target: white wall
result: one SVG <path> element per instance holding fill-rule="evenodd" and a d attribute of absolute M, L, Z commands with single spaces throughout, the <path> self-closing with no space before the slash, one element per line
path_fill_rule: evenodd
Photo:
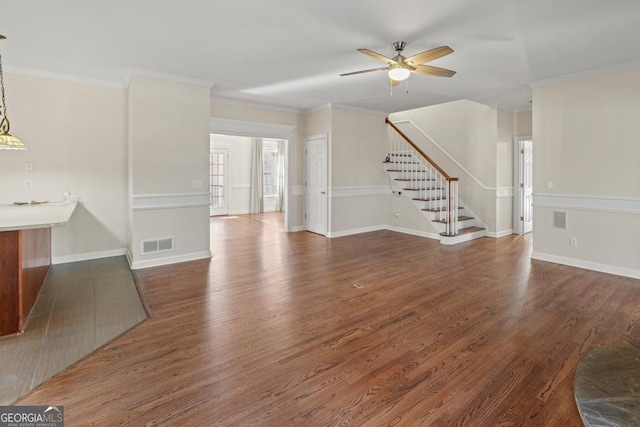
<path fill-rule="evenodd" d="M 638 163 L 640 148 L 638 137 L 640 130 L 640 68 L 533 88 L 534 188 L 534 257 L 599 270 L 640 278 L 640 170 Z M 558 210 L 567 211 L 568 229 L 554 228 L 552 222 L 553 212 Z M 577 239 L 578 247 L 570 246 L 570 236 Z"/>
<path fill-rule="evenodd" d="M 516 136 L 528 136 L 532 135 L 532 111 L 532 110 L 514 113 L 514 127 Z"/>
<path fill-rule="evenodd" d="M 125 254 L 127 235 L 127 90 L 7 73 L 5 77 L 6 98 L 12 134 L 20 138 L 29 147 L 28 151 L 0 150 L 0 203 L 37 200 L 62 201 L 65 188 L 69 190 L 73 198 L 81 201 L 67 226 L 54 228 L 52 232 L 52 257 L 54 263 Z M 34 172 L 25 172 L 25 164 L 29 161 L 34 163 Z M 23 185 L 26 180 L 32 181 L 34 187 L 27 191 Z"/>
<path fill-rule="evenodd" d="M 384 115 L 336 107 L 331 108 L 329 150 L 330 164 L 329 186 L 331 219 L 329 226 L 330 235 L 338 235 L 355 230 L 376 228 L 391 221 L 388 208 L 391 189 L 382 167 L 382 163 L 388 151 L 387 127 Z"/>
<path fill-rule="evenodd" d="M 208 88 L 138 76 L 133 76 L 129 88 L 129 127 L 130 185 L 134 207 L 131 220 L 129 254 L 133 268 L 137 268 L 201 258 L 210 256 L 209 243 L 209 197 L 208 193 L 210 96 Z M 142 254 L 141 241 L 174 237 L 174 250 L 169 252 Z M 201 188 L 195 188 L 194 181 L 200 181 Z M 146 208 L 136 208 L 141 204 L 147 204 Z M 166 205 L 159 210 L 158 205 Z"/>

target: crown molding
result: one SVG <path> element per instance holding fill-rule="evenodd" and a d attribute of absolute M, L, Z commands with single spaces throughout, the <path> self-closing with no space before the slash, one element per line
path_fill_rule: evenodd
<path fill-rule="evenodd" d="M 540 80 L 529 83 L 529 85 L 533 88 L 545 86 L 582 79 L 599 76 L 616 72 L 624 71 L 636 68 L 640 68 L 640 61 L 634 61 L 615 65 L 581 72 L 547 79 Z"/>
<path fill-rule="evenodd" d="M 44 71 L 32 69 L 7 66 L 9 67 L 5 67 L 6 72 L 24 76 L 50 79 L 64 81 L 74 83 L 84 84 L 121 89 L 126 89 L 128 85 L 124 84 L 123 82 L 85 77 Z"/>
<path fill-rule="evenodd" d="M 386 112 L 375 110 L 362 108 L 348 105 L 340 104 L 330 104 L 331 107 L 334 108 L 352 111 L 375 115 L 382 117 L 385 117 L 389 114 Z"/>
<path fill-rule="evenodd" d="M 227 105 L 232 105 L 241 106 L 266 110 L 273 111 L 298 114 L 302 111 L 301 110 L 294 108 L 279 106 L 248 101 L 230 98 L 226 98 L 217 96 L 211 96 L 211 101 Z"/>
<path fill-rule="evenodd" d="M 531 112 L 532 110 L 532 105 L 528 106 L 530 107 L 524 108 L 516 108 L 511 112 L 516 113 Z"/>
<path fill-rule="evenodd" d="M 340 109 L 370 114 L 377 115 L 381 117 L 385 117 L 389 114 L 382 111 L 367 109 L 362 108 L 343 104 L 326 103 L 307 109 L 301 111 L 302 114 L 308 114 L 327 109 Z"/>
<path fill-rule="evenodd" d="M 168 74 L 132 68 L 127 69 L 128 73 L 127 81 L 123 82 L 114 80 L 107 80 L 45 71 L 18 67 L 7 66 L 4 70 L 8 73 L 32 77 L 44 78 L 69 82 L 121 89 L 128 89 L 132 76 L 140 76 L 201 87 L 212 88 L 213 82 L 206 81 Z"/>
<path fill-rule="evenodd" d="M 210 118 L 210 133 L 217 134 L 241 136 L 248 136 L 262 138 L 292 139 L 295 126 L 293 125 L 269 123 L 247 121 L 215 117 Z"/>
<path fill-rule="evenodd" d="M 132 77 L 137 76 L 178 83 L 207 88 L 210 89 L 215 83 L 211 81 L 200 80 L 181 76 L 134 68 L 127 68 L 128 76 L 127 87 L 129 87 Z"/>
<path fill-rule="evenodd" d="M 308 114 L 324 110 L 333 108 L 331 103 L 326 103 L 317 106 L 302 110 L 301 113 L 304 114 Z"/>

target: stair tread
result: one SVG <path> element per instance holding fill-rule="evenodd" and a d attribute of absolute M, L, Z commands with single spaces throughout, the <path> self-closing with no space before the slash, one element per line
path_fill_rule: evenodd
<path fill-rule="evenodd" d="M 474 217 L 459 215 L 458 217 L 458 221 L 463 221 L 470 220 L 474 219 Z M 442 223 L 442 224 L 446 224 L 446 221 L 444 220 L 433 220 L 433 222 Z"/>
<path fill-rule="evenodd" d="M 440 208 L 425 208 L 421 209 L 422 211 L 435 212 L 440 212 L 446 210 L 446 208 L 444 207 Z M 463 209 L 463 207 L 458 207 L 459 210 Z"/>
<path fill-rule="evenodd" d="M 420 164 L 419 162 L 411 161 L 390 161 L 388 162 L 384 161 L 381 163 L 386 164 Z"/>
<path fill-rule="evenodd" d="M 448 198 L 444 197 L 433 197 L 431 198 L 412 198 L 412 200 L 419 201 L 430 201 L 441 200 L 445 200 Z"/>
<path fill-rule="evenodd" d="M 443 188 L 441 187 L 420 188 L 415 188 L 407 187 L 408 188 L 403 188 L 403 190 L 408 191 L 426 191 L 443 190 Z"/>
<path fill-rule="evenodd" d="M 485 228 L 481 227 L 469 227 L 467 228 L 459 229 L 457 234 L 452 236 L 445 235 L 447 234 L 445 233 L 440 233 L 441 236 L 449 237 L 453 237 L 472 233 L 485 230 Z"/>
<path fill-rule="evenodd" d="M 415 179 L 405 178 L 396 178 L 395 181 L 407 182 L 416 181 L 434 181 L 437 179 L 433 178 L 419 178 Z"/>

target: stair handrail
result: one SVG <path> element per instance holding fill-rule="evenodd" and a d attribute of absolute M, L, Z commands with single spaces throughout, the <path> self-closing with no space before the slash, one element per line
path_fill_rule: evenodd
<path fill-rule="evenodd" d="M 423 157 L 439 172 L 440 172 L 447 181 L 458 181 L 458 177 L 451 177 L 436 163 L 408 137 L 392 122 L 391 122 L 387 116 L 384 121 L 389 125 Z"/>

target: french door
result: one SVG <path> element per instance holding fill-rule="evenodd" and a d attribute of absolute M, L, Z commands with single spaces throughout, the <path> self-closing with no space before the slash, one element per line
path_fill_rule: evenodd
<path fill-rule="evenodd" d="M 212 147 L 210 151 L 210 179 L 209 183 L 210 197 L 210 216 L 229 215 L 229 203 L 228 199 L 229 191 L 229 172 L 228 168 L 229 162 L 229 152 L 227 148 L 222 148 Z"/>
<path fill-rule="evenodd" d="M 514 153 L 515 157 L 514 170 L 514 219 L 513 223 L 514 231 L 518 234 L 531 232 L 533 228 L 533 142 L 530 136 L 521 136 L 515 138 Z"/>

